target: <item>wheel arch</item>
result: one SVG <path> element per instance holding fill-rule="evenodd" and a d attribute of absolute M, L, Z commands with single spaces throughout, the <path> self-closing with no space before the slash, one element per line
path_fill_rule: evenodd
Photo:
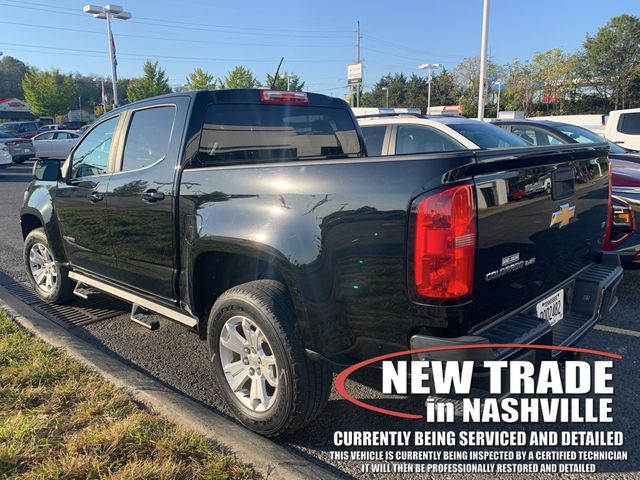
<path fill-rule="evenodd" d="M 295 266 L 288 262 L 282 253 L 264 245 L 247 245 L 254 242 L 233 242 L 226 245 L 200 246 L 194 254 L 190 266 L 189 294 L 191 310 L 199 319 L 198 331 L 201 338 L 205 338 L 209 311 L 216 299 L 225 291 L 238 285 L 256 280 L 277 280 L 285 285 L 293 305 L 296 316 L 297 327 L 300 331 L 301 337 L 306 347 L 310 349 L 311 337 L 306 328 L 307 320 L 307 311 L 303 297 L 297 286 Z"/>

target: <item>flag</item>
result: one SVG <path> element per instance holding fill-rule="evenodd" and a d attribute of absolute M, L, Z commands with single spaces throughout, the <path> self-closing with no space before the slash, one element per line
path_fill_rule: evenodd
<path fill-rule="evenodd" d="M 113 35 L 111 31 L 110 32 L 110 40 L 112 48 L 113 62 L 114 66 L 117 68 L 116 49 L 116 47 Z"/>
<path fill-rule="evenodd" d="M 105 105 L 108 103 L 108 100 L 104 84 L 104 81 L 101 81 L 101 92 L 102 104 Z"/>

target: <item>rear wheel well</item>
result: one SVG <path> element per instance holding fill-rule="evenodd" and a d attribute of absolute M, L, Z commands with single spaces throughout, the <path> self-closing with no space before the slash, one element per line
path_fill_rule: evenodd
<path fill-rule="evenodd" d="M 194 301 L 192 312 L 199 318 L 198 333 L 203 340 L 206 336 L 207 324 L 209 312 L 213 304 L 220 295 L 231 288 L 255 280 L 275 280 L 287 285 L 283 277 L 272 261 L 239 254 L 222 252 L 209 252 L 200 255 L 195 261 L 192 280 Z"/>
<path fill-rule="evenodd" d="M 38 217 L 32 214 L 24 214 L 21 218 L 21 225 L 23 240 L 26 239 L 27 235 L 32 231 L 38 228 L 44 227 L 42 223 Z"/>

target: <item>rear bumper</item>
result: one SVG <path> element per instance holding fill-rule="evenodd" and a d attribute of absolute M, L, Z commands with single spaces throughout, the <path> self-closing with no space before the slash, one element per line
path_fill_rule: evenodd
<path fill-rule="evenodd" d="M 410 349 L 415 349 L 448 345 L 481 344 L 535 344 L 561 346 L 573 346 L 598 322 L 602 320 L 617 303 L 616 290 L 623 276 L 623 272 L 618 255 L 614 253 L 603 253 L 601 263 L 592 264 L 553 289 L 514 312 L 462 337 L 454 338 L 440 338 L 421 335 L 414 335 L 410 340 Z M 419 359 L 442 360 L 473 360 L 477 361 L 511 359 L 519 356 L 519 348 L 504 348 L 455 350 L 425 353 L 417 355 Z M 552 326 L 547 321 L 536 316 L 534 307 L 537 303 L 560 289 L 564 289 L 565 301 L 564 318 Z M 537 359 L 546 354 L 553 358 L 561 356 L 563 351 L 537 351 Z"/>

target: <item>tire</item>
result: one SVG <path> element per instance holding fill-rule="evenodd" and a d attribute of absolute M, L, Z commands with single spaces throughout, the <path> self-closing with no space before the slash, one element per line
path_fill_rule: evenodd
<path fill-rule="evenodd" d="M 21 164 L 27 159 L 24 157 L 13 158 L 13 162 L 17 164 Z"/>
<path fill-rule="evenodd" d="M 74 282 L 68 278 L 68 269 L 54 259 L 49 243 L 43 228 L 37 228 L 29 233 L 26 238 L 24 244 L 24 251 L 23 258 L 28 277 L 37 295 L 43 300 L 49 303 L 54 303 L 61 304 L 68 303 L 73 297 Z M 43 277 L 39 277 L 33 272 L 38 272 L 38 265 L 46 269 Z M 50 282 L 46 279 L 47 275 L 51 278 Z"/>
<path fill-rule="evenodd" d="M 296 317 L 286 288 L 282 283 L 271 280 L 258 280 L 239 285 L 223 293 L 214 304 L 210 312 L 207 330 L 207 342 L 216 380 L 227 403 L 240 422 L 251 430 L 268 437 L 284 436 L 301 428 L 313 421 L 323 411 L 329 396 L 332 378 L 331 370 L 324 364 L 310 359 L 306 354 L 301 338 L 296 331 Z M 254 394 L 254 384 L 262 387 L 262 399 L 254 400 L 260 390 L 257 386 Z M 236 379 L 235 392 L 230 382 Z M 257 344 L 261 345 L 256 351 L 251 345 Z M 270 382 L 276 379 L 275 387 Z M 227 365 L 227 374 L 223 365 Z"/>

